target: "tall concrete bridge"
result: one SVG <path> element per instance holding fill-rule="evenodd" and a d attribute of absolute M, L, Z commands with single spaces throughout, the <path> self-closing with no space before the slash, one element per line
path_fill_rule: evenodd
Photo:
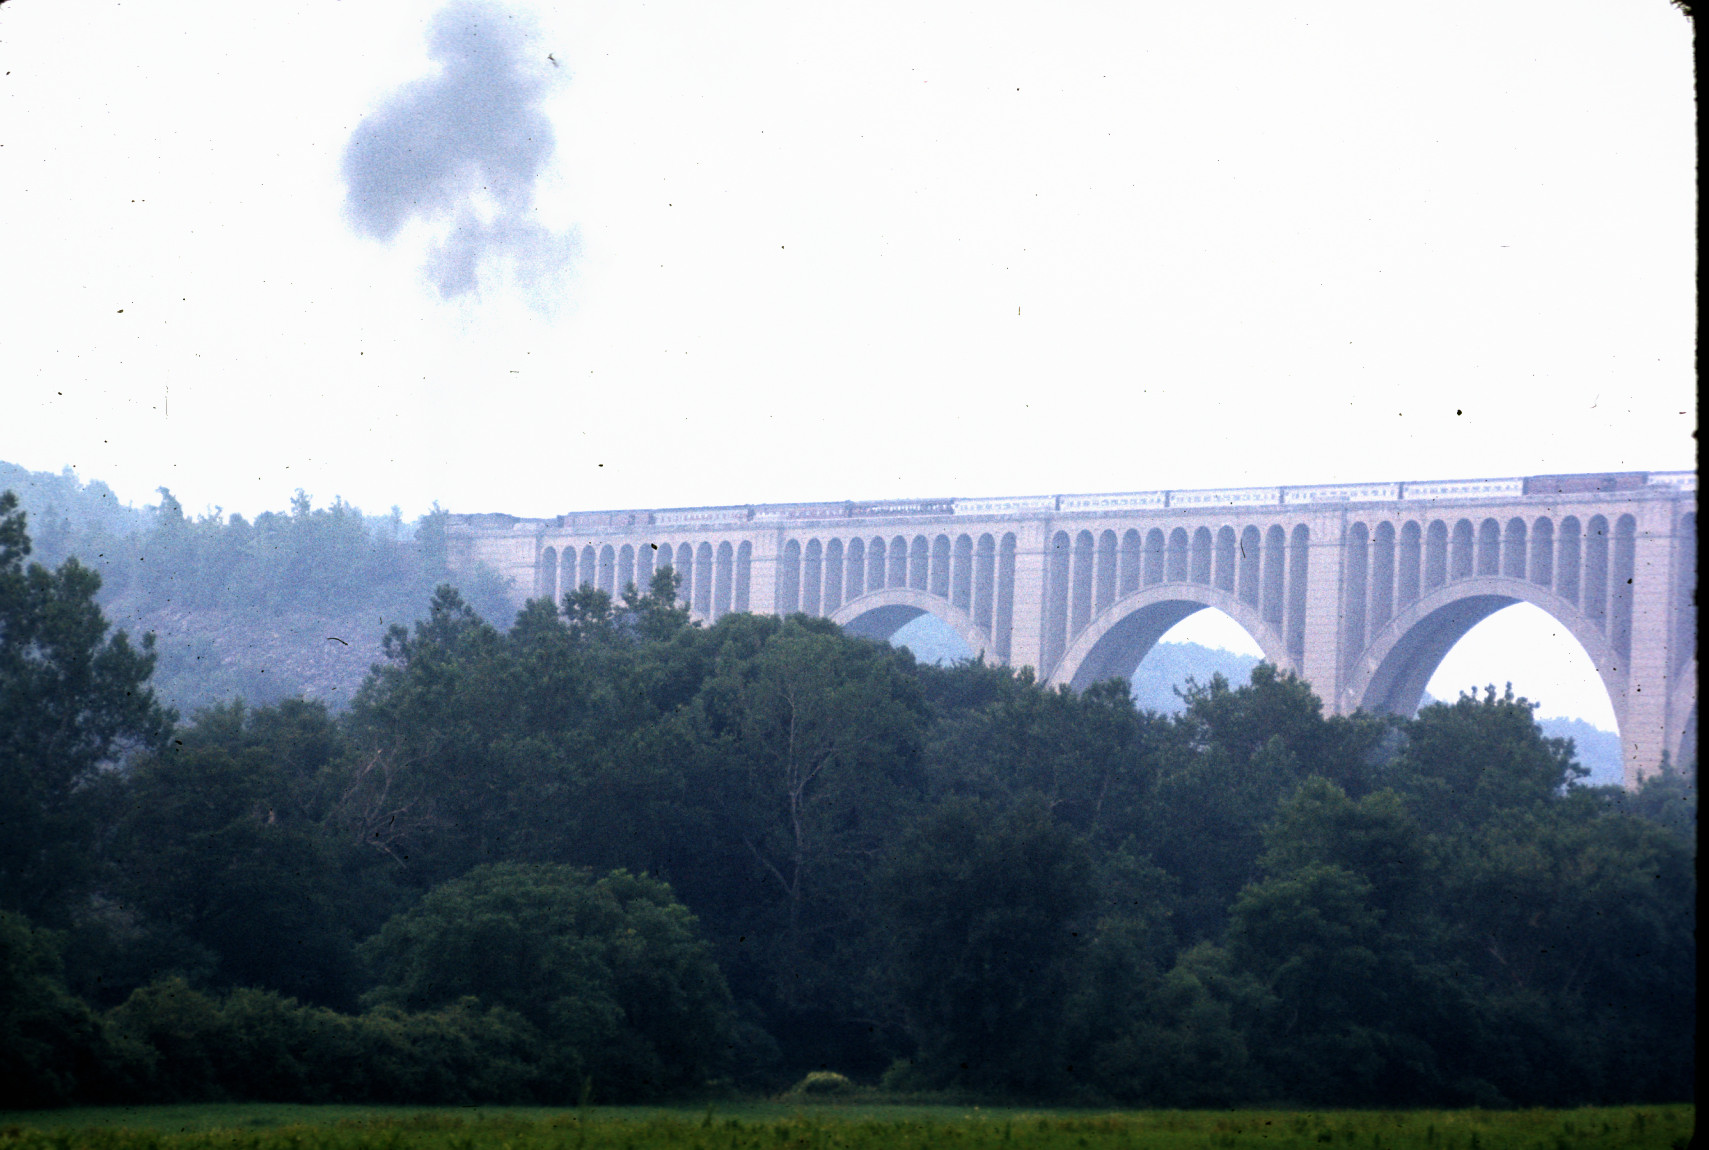
<path fill-rule="evenodd" d="M 1638 473 L 1354 485 L 578 512 L 541 520 L 495 515 L 453 515 L 448 529 L 454 570 L 485 564 L 510 579 L 519 596 L 551 596 L 588 583 L 616 594 L 666 565 L 678 570 L 683 602 L 705 622 L 733 611 L 824 615 L 857 634 L 884 639 L 923 613 L 940 619 L 989 660 L 1033 668 L 1043 681 L 1082 687 L 1103 678 L 1130 675 L 1165 631 L 1202 608 L 1216 608 L 1241 623 L 1270 661 L 1305 678 L 1333 712 L 1411 713 L 1447 651 L 1478 622 L 1511 603 L 1531 602 L 1560 623 L 1592 659 L 1610 696 L 1621 733 L 1627 785 L 1657 768 L 1665 752 L 1677 761 L 1695 758 L 1697 688 L 1695 636 L 1696 473 Z"/>

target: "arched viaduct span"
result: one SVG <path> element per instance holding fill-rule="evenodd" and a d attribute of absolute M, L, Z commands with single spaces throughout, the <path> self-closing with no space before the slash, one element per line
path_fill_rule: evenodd
<path fill-rule="evenodd" d="M 614 593 L 668 565 L 678 570 L 684 603 L 703 621 L 735 611 L 822 614 L 861 634 L 884 638 L 924 612 L 939 617 L 989 660 L 1032 667 L 1047 682 L 1081 685 L 1133 671 L 1164 631 L 1197 610 L 1214 606 L 1241 622 L 1271 661 L 1302 676 L 1337 714 L 1360 709 L 1409 714 L 1444 655 L 1475 623 L 1512 602 L 1532 602 L 1557 620 L 1591 656 L 1613 703 L 1621 731 L 1628 786 L 1658 767 L 1664 752 L 1679 760 L 1696 755 L 1695 473 L 1625 473 L 1329 486 L 583 512 L 536 520 L 502 515 L 453 515 L 447 531 L 454 570 L 485 564 L 510 579 L 520 599 L 592 584 Z"/>

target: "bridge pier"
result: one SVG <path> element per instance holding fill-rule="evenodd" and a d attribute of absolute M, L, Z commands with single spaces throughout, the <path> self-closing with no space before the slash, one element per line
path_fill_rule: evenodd
<path fill-rule="evenodd" d="M 1012 615 L 1009 646 L 1002 661 L 1015 666 L 1029 666 L 1037 670 L 1045 666 L 1045 619 L 1043 605 L 1050 590 L 1047 577 L 1051 556 L 1047 523 L 1027 523 L 1015 532 L 1014 575 L 1010 600 Z"/>
<path fill-rule="evenodd" d="M 754 538 L 754 548 L 750 579 L 750 601 L 754 610 L 775 612 L 778 599 L 778 568 L 779 552 L 782 541 L 781 533 L 761 533 Z"/>
<path fill-rule="evenodd" d="M 1343 681 L 1342 663 L 1343 627 L 1345 612 L 1342 563 L 1344 549 L 1330 542 L 1339 538 L 1342 526 L 1338 515 L 1321 513 L 1310 517 L 1305 525 L 1315 546 L 1305 572 L 1305 591 L 1304 645 L 1295 669 L 1300 677 L 1311 685 L 1331 713 L 1348 713 L 1358 705 L 1349 708 Z"/>
<path fill-rule="evenodd" d="M 1639 777 L 1658 769 L 1664 755 L 1675 759 L 1684 748 L 1670 745 L 1670 708 L 1676 704 L 1670 680 L 1675 666 L 1695 676 L 1695 651 L 1681 652 L 1676 647 L 1688 630 L 1679 626 L 1675 615 L 1691 608 L 1679 599 L 1681 564 L 1685 561 L 1667 505 L 1656 505 L 1637 508 L 1632 570 L 1627 596 L 1632 610 L 1624 673 L 1625 697 L 1616 701 L 1628 785 L 1635 785 Z"/>

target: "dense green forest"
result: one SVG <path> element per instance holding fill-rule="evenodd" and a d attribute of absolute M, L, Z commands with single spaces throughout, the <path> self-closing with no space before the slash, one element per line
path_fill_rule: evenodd
<path fill-rule="evenodd" d="M 0 499 L 0 1107 L 127 1099 L 612 1102 L 722 1092 L 770 1092 L 821 1069 L 904 1093 L 1141 1105 L 1549 1105 L 1690 1099 L 1695 1075 L 1695 763 L 1633 793 L 1585 785 L 1569 743 L 1542 734 L 1526 701 L 1491 690 L 1399 720 L 1328 716 L 1304 684 L 1263 664 L 1238 688 L 1219 678 L 1192 688 L 1176 715 L 1140 709 L 1119 680 L 1076 693 L 977 662 L 938 667 L 816 619 L 732 615 L 702 628 L 677 607 L 671 571 L 617 603 L 589 588 L 494 623 L 449 585 L 433 591 L 424 619 L 387 631 L 381 660 L 344 711 L 306 700 L 218 704 L 179 721 L 154 695 L 155 644 L 109 628 L 97 598 L 101 576 L 77 561 L 33 564 L 25 515 Z"/>

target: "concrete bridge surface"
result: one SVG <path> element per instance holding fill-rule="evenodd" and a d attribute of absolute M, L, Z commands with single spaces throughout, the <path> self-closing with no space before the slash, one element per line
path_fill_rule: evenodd
<path fill-rule="evenodd" d="M 510 580 L 518 598 L 553 597 L 586 583 L 616 594 L 669 565 L 681 575 L 681 596 L 696 618 L 710 622 L 731 611 L 824 615 L 855 633 L 882 639 L 924 613 L 938 617 L 988 660 L 1032 668 L 1045 682 L 1079 686 L 1132 672 L 1166 630 L 1198 610 L 1215 607 L 1241 623 L 1271 662 L 1306 679 L 1333 712 L 1413 713 L 1441 658 L 1478 622 L 1513 602 L 1531 602 L 1561 624 L 1590 656 L 1609 694 L 1621 731 L 1626 785 L 1657 769 L 1665 752 L 1677 763 L 1696 754 L 1696 473 L 1630 473 L 1425 482 L 578 512 L 538 520 L 497 514 L 453 515 L 448 530 L 453 570 L 484 564 Z"/>

